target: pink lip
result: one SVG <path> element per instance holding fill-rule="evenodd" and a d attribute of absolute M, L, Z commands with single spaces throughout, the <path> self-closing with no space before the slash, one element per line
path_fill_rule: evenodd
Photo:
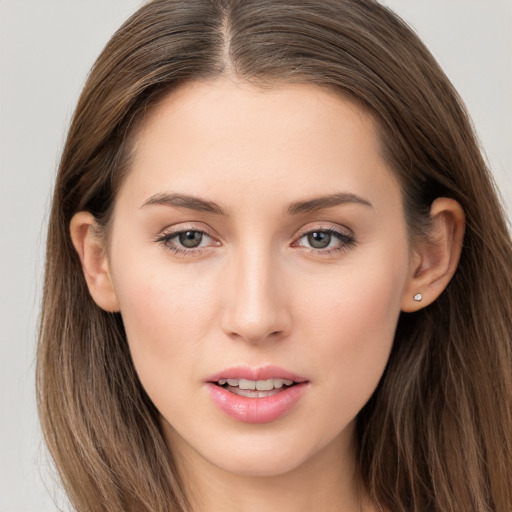
<path fill-rule="evenodd" d="M 207 380 L 206 386 L 212 400 L 219 409 L 232 418 L 241 422 L 255 424 L 268 423 L 276 420 L 289 411 L 300 399 L 309 387 L 306 379 L 284 369 L 272 365 L 256 369 L 245 367 L 236 367 L 227 369 L 210 376 Z M 294 380 L 296 384 L 279 392 L 275 395 L 258 398 L 252 398 L 237 395 L 215 384 L 218 380 L 230 378 L 237 379 L 260 380 L 275 378 Z"/>
<path fill-rule="evenodd" d="M 217 382 L 218 380 L 231 378 L 234 379 L 261 380 L 266 380 L 272 378 L 279 378 L 288 380 L 292 380 L 299 383 L 306 382 L 307 379 L 277 366 L 268 365 L 260 368 L 252 368 L 244 366 L 232 367 L 221 371 L 212 375 L 205 380 L 208 382 Z"/>

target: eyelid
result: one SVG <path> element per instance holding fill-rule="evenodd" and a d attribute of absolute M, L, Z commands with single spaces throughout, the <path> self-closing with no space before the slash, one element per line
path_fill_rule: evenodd
<path fill-rule="evenodd" d="M 205 225 L 201 223 L 185 223 L 181 223 L 169 226 L 163 229 L 156 235 L 156 239 L 166 236 L 174 235 L 189 231 L 194 231 L 206 234 L 213 239 L 218 239 L 218 236 L 214 234 L 212 229 Z"/>
<path fill-rule="evenodd" d="M 307 225 L 301 228 L 297 233 L 296 237 L 298 238 L 315 231 L 333 232 L 348 237 L 354 237 L 354 233 L 349 228 L 328 222 L 329 223 L 315 223 Z"/>

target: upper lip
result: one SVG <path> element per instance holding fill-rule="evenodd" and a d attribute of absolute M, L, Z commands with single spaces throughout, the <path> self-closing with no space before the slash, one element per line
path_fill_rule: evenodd
<path fill-rule="evenodd" d="M 256 381 L 259 380 L 265 380 L 273 378 L 288 380 L 292 380 L 298 383 L 307 381 L 307 379 L 295 373 L 277 366 L 271 365 L 267 365 L 262 367 L 254 368 L 246 366 L 239 366 L 227 368 L 216 373 L 210 376 L 205 380 L 208 382 L 216 382 L 222 379 L 243 379 Z"/>

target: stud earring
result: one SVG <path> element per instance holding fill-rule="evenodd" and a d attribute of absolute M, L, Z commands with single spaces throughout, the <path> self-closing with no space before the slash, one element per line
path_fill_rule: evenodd
<path fill-rule="evenodd" d="M 413 299 L 418 302 L 420 302 L 422 299 L 422 294 L 420 293 L 418 293 L 414 295 Z"/>

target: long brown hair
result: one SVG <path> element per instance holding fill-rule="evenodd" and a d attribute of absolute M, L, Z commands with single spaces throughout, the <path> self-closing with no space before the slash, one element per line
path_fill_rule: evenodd
<path fill-rule="evenodd" d="M 155 0 L 142 7 L 115 34 L 94 65 L 81 96 L 67 138 L 56 183 L 48 235 L 46 271 L 37 368 L 39 410 L 44 434 L 69 498 L 77 511 L 186 511 L 186 500 L 158 426 L 158 414 L 140 385 L 130 357 L 120 316 L 102 311 L 91 299 L 69 235 L 70 218 L 81 209 L 92 212 L 100 224 L 108 224 L 115 196 L 129 167 L 133 137 L 145 114 L 165 94 L 182 83 L 229 74 L 264 87 L 277 83 L 307 83 L 334 88 L 357 99 L 377 120 L 385 156 L 396 174 L 403 190 L 404 210 L 412 237 L 421 235 L 428 228 L 430 203 L 438 196 L 455 198 L 463 207 L 467 220 L 464 247 L 457 272 L 442 296 L 427 308 L 400 317 L 391 357 L 379 386 L 358 417 L 356 445 L 360 477 L 372 499 L 384 509 L 396 512 L 454 511 L 512 511 L 512 246 L 503 213 L 462 102 L 434 59 L 412 31 L 397 16 L 373 0 Z"/>

